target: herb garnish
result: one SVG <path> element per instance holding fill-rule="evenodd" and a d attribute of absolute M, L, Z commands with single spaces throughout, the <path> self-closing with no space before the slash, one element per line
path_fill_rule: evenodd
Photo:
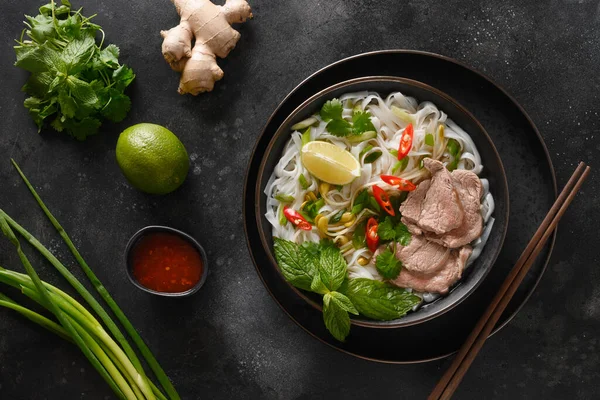
<path fill-rule="evenodd" d="M 95 42 L 96 32 L 102 31 L 100 26 L 90 22 L 91 17 L 83 17 L 79 11 L 73 13 L 69 1 L 64 0 L 59 8 L 52 2 L 40 8 L 40 14 L 35 17 L 26 16 L 25 29 L 15 49 L 17 59 L 15 65 L 30 72 L 30 76 L 22 90 L 31 96 L 23 102 L 40 131 L 46 121 L 51 120 L 50 124 L 56 131 L 64 131 L 80 141 L 97 132 L 104 118 L 117 122 L 123 120 L 130 108 L 131 103 L 129 97 L 123 93 L 125 89 L 133 80 L 135 76 L 132 70 L 118 61 L 119 51 L 118 47 L 112 44 L 103 48 Z M 23 35 L 27 35 L 28 40 L 23 40 Z"/>
<path fill-rule="evenodd" d="M 342 115 L 343 111 L 343 106 L 341 101 L 337 99 L 333 99 L 325 102 L 320 112 L 320 115 L 323 121 L 327 122 L 326 128 L 329 133 L 336 136 L 342 137 L 350 135 L 359 135 L 365 132 L 376 130 L 371 120 L 371 114 L 367 111 L 354 110 L 352 117 L 352 122 L 345 120 Z"/>

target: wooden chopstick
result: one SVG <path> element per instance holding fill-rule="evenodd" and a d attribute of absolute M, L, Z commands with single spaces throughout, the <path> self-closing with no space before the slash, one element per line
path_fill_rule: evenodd
<path fill-rule="evenodd" d="M 586 178 L 590 170 L 584 163 L 580 163 L 563 190 L 530 241 L 494 298 L 457 354 L 450 366 L 429 396 L 427 400 L 450 399 L 466 372 L 516 291 L 557 224 Z"/>

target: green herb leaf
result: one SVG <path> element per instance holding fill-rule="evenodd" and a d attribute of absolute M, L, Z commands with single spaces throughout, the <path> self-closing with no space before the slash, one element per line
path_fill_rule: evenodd
<path fill-rule="evenodd" d="M 400 243 L 401 245 L 406 246 L 410 243 L 411 237 L 412 237 L 405 224 L 399 221 L 395 221 L 391 216 L 386 216 L 384 220 L 378 224 L 378 235 L 382 241 L 395 241 Z"/>
<path fill-rule="evenodd" d="M 313 292 L 324 295 L 330 291 L 328 289 L 323 282 L 319 273 L 316 273 L 311 284 L 311 286 L 310 290 Z"/>
<path fill-rule="evenodd" d="M 314 263 L 314 258 L 304 247 L 300 246 L 293 242 L 279 238 L 274 238 L 274 251 L 280 269 L 286 280 L 293 285 L 301 289 L 307 290 L 311 290 L 312 283 L 316 270 Z"/>
<path fill-rule="evenodd" d="M 62 52 L 62 58 L 66 66 L 66 70 L 69 75 L 73 75 L 78 73 L 86 67 L 86 63 L 90 60 L 96 49 L 94 38 L 86 36 L 81 39 L 75 39 L 67 44 Z"/>
<path fill-rule="evenodd" d="M 390 217 L 386 217 L 383 222 L 379 223 L 377 232 L 380 239 L 386 241 L 391 241 L 396 239 L 396 233 L 393 222 Z"/>
<path fill-rule="evenodd" d="M 117 89 L 109 89 L 110 98 L 108 102 L 102 109 L 102 115 L 106 118 L 114 122 L 120 122 L 125 118 L 131 107 L 131 102 L 129 97 L 121 93 Z"/>
<path fill-rule="evenodd" d="M 382 212 L 381 211 L 381 207 L 375 198 L 372 194 L 369 194 L 368 204 L 367 207 L 378 213 Z"/>
<path fill-rule="evenodd" d="M 353 209 L 352 207 L 351 213 L 356 215 L 362 211 L 369 199 L 369 194 L 368 190 L 364 189 L 357 195 L 357 196 L 354 202 Z"/>
<path fill-rule="evenodd" d="M 334 98 L 334 99 L 327 101 L 323 106 L 320 112 L 321 119 L 326 122 L 333 120 L 342 120 L 343 105 L 339 100 Z"/>
<path fill-rule="evenodd" d="M 395 287 L 390 284 L 365 278 L 356 278 L 348 281 L 348 286 L 345 293 L 360 314 L 372 319 L 385 321 L 400 318 L 421 302 L 419 297 L 403 289 Z"/>
<path fill-rule="evenodd" d="M 371 121 L 371 114 L 367 111 L 354 111 L 352 118 L 352 125 L 353 123 L 352 132 L 355 135 L 359 135 L 364 132 L 371 131 L 377 131 Z"/>
<path fill-rule="evenodd" d="M 350 134 L 352 130 L 352 125 L 348 121 L 341 119 L 336 120 L 332 120 L 326 124 L 326 130 L 333 135 L 340 137 L 346 136 Z"/>
<path fill-rule="evenodd" d="M 398 171 L 402 172 L 407 167 L 409 159 L 410 158 L 406 157 L 401 160 L 397 162 L 394 166 L 392 170 L 392 173 L 396 173 Z"/>
<path fill-rule="evenodd" d="M 396 225 L 395 229 L 395 233 L 396 237 L 395 240 L 404 246 L 408 246 L 410 243 L 412 236 L 408 229 L 406 225 L 401 222 L 400 222 Z"/>
<path fill-rule="evenodd" d="M 323 300 L 323 318 L 327 329 L 336 339 L 344 342 L 350 331 L 350 319 L 347 311 L 346 311 L 340 306 L 338 302 L 334 301 L 331 293 L 325 293 Z"/>
<path fill-rule="evenodd" d="M 341 293 L 336 291 L 331 291 L 330 294 L 331 292 L 332 301 L 336 303 L 339 307 L 345 311 L 346 311 L 355 315 L 359 315 L 358 311 L 352 303 L 348 297 Z"/>
<path fill-rule="evenodd" d="M 347 264 L 340 251 L 337 247 L 327 246 L 321 251 L 320 256 L 319 269 L 322 281 L 329 290 L 333 291 L 338 289 L 346 276 Z"/>
<path fill-rule="evenodd" d="M 386 249 L 386 250 L 380 253 L 376 258 L 376 267 L 378 271 L 384 279 L 393 279 L 397 278 L 400 272 L 402 265 L 401 263 L 390 249 Z"/>

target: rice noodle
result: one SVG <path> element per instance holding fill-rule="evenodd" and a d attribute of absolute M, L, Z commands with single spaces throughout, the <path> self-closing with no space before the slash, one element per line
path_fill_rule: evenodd
<path fill-rule="evenodd" d="M 345 94 L 339 98 L 343 105 L 343 117 L 350 121 L 355 108 L 371 113 L 371 120 L 377 131 L 376 138 L 353 145 L 344 138 L 334 136 L 326 131 L 326 124 L 317 113 L 314 117 L 319 121 L 310 131 L 310 140 L 325 140 L 347 150 L 358 159 L 361 165 L 361 175 L 351 183 L 336 190 L 332 189 L 324 197 L 326 204 L 319 212 L 328 218 L 343 210 L 350 210 L 358 193 L 362 190 L 376 184 L 388 191 L 395 190 L 381 181 L 380 174 L 394 175 L 410 180 L 416 184 L 430 176 L 428 170 L 422 167 L 422 158 L 429 157 L 439 160 L 446 165 L 454 161 L 447 148 L 449 138 L 456 140 L 462 152 L 456 168 L 469 170 L 480 176 L 483 169 L 480 155 L 471 137 L 443 112 L 430 102 L 420 102 L 397 91 L 383 98 L 378 93 L 365 91 Z M 290 207 L 300 209 L 308 192 L 317 192 L 317 181 L 312 178 L 301 162 L 302 137 L 300 132 L 294 131 L 279 160 L 266 186 L 267 206 L 266 218 L 273 227 L 273 236 L 301 243 L 305 241 L 319 242 L 320 236 L 316 226 L 310 231 L 297 230 L 289 223 L 281 225 L 278 217 L 283 206 L 275 197 L 278 193 L 294 197 Z M 355 249 L 351 244 L 342 247 L 342 253 L 348 264 L 348 274 L 350 278 L 360 277 L 382 280 L 374 265 L 371 252 L 366 248 Z M 482 236 L 472 243 L 473 252 L 466 265 L 471 265 L 480 254 L 488 238 L 494 222 L 494 202 L 487 179 L 481 179 L 483 190 L 481 202 L 481 212 L 484 222 Z M 405 128 L 412 121 L 414 132 L 413 143 L 405 170 L 398 171 L 397 158 L 389 152 L 397 150 Z M 364 209 L 351 226 L 330 226 L 327 236 L 336 242 L 346 235 L 346 239 L 351 238 L 357 224 L 371 215 L 370 210 Z M 365 156 L 380 151 L 382 156 L 372 163 L 364 163 Z M 421 294 L 426 303 L 439 297 L 433 294 Z M 299 182 L 300 174 L 304 176 L 309 186 L 304 190 Z M 427 134 L 434 134 L 434 146 L 426 145 Z M 401 118 L 393 112 L 392 106 L 399 108 L 407 117 Z M 359 265 L 360 258 L 371 260 L 367 265 Z M 438 134 L 439 124 L 444 126 L 443 137 Z M 373 147 L 366 152 L 362 151 L 369 145 Z"/>

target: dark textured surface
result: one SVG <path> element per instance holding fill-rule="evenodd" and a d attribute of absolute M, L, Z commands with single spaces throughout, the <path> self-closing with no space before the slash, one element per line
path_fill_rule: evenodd
<path fill-rule="evenodd" d="M 388 48 L 414 48 L 452 56 L 490 75 L 516 97 L 540 128 L 550 150 L 561 185 L 581 158 L 594 166 L 600 145 L 597 66 L 600 62 L 599 6 L 597 1 L 537 1 L 482 4 L 464 0 L 399 4 L 395 2 L 252 2 L 256 18 L 239 28 L 243 36 L 234 52 L 220 63 L 226 76 L 213 93 L 195 98 L 176 95 L 177 77 L 162 60 L 158 31 L 177 24 L 177 16 L 169 1 L 78 1 L 105 29 L 108 40 L 122 47 L 122 59 L 139 74 L 130 92 L 134 108 L 122 124 L 106 125 L 103 134 L 80 144 L 49 131 L 39 136 L 22 105 L 23 95 L 19 90 L 27 75 L 13 67 L 12 39 L 20 33 L 23 13 L 34 14 L 38 4 L 33 1 L 5 3 L 0 14 L 1 48 L 0 205 L 66 260 L 67 252 L 7 163 L 10 155 L 18 160 L 118 302 L 130 316 L 185 398 L 362 398 L 388 395 L 425 398 L 448 361 L 412 366 L 379 365 L 338 353 L 306 335 L 287 318 L 269 297 L 255 273 L 243 241 L 241 206 L 243 175 L 253 143 L 276 104 L 305 76 L 337 59 L 360 52 Z M 597 222 L 599 214 L 598 182 L 595 172 L 563 221 L 549 269 L 529 303 L 507 327 L 491 339 L 465 379 L 456 397 L 468 399 L 493 398 L 596 398 L 600 385 L 600 279 Z M 112 399 L 110 391 L 75 348 L 36 328 L 11 312 L 0 311 L 0 399 Z M 211 261 L 212 271 L 203 290 L 190 299 L 174 300 L 151 297 L 133 288 L 126 278 L 122 256 L 127 239 L 141 226 L 164 223 L 191 233 L 204 245 Z M 126 185 L 113 157 L 117 134 L 125 127 L 138 121 L 164 124 L 181 137 L 193 159 L 190 176 L 181 190 L 169 197 L 148 197 Z M 0 243 L 0 265 L 18 268 L 18 261 L 6 240 Z M 65 285 L 47 265 L 36 263 L 44 279 Z"/>

